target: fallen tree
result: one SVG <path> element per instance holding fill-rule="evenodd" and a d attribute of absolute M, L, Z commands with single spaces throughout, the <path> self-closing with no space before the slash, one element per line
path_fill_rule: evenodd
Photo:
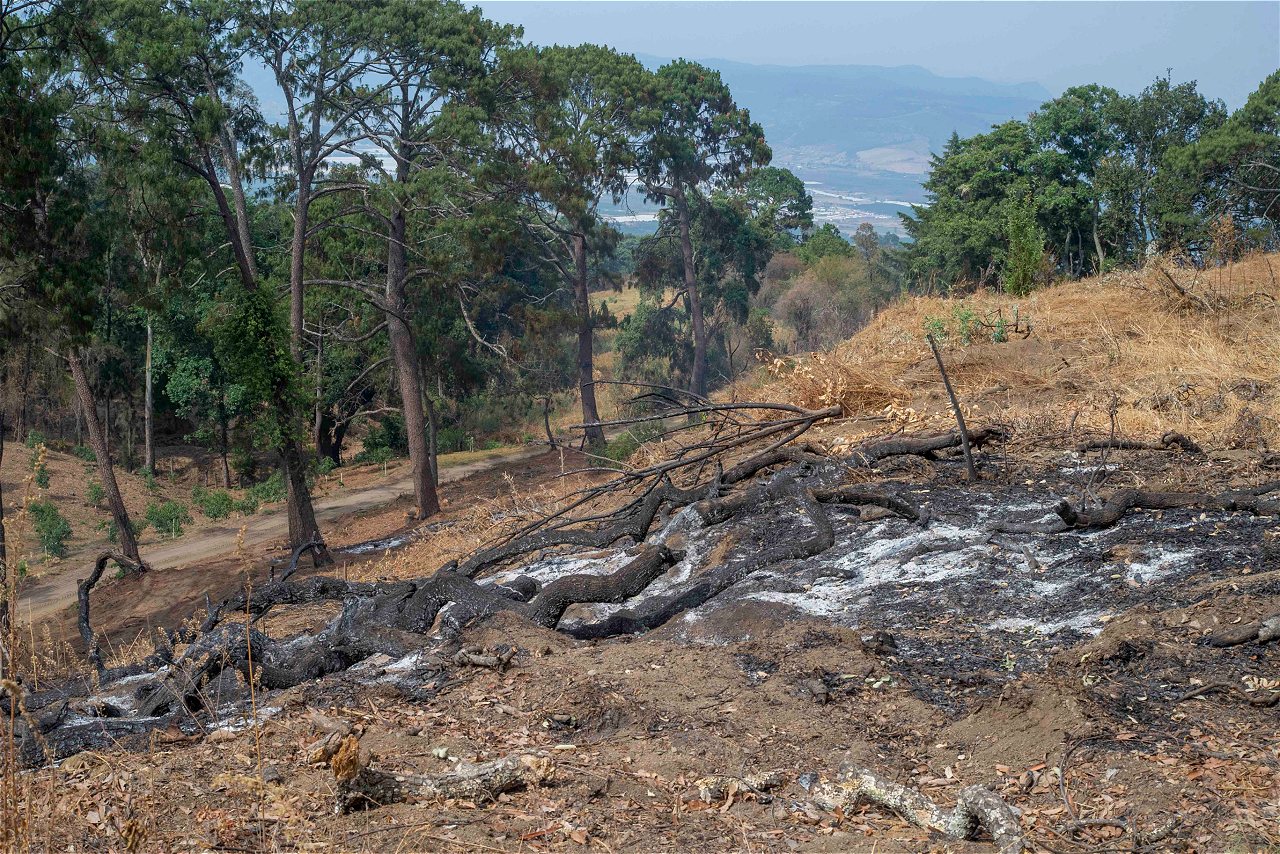
<path fill-rule="evenodd" d="M 560 507 L 424 578 L 369 583 L 322 576 L 296 580 L 292 571 L 306 546 L 296 549 L 280 579 L 241 591 L 208 611 L 198 630 L 184 636 L 157 634 L 156 651 L 142 662 L 108 670 L 98 662 L 98 684 L 105 686 L 124 676 L 143 677 L 133 692 L 137 707 L 111 710 L 112 727 L 122 732 L 175 725 L 202 730 L 217 708 L 250 683 L 264 689 L 288 688 L 347 668 L 376 654 L 399 658 L 422 651 L 433 657 L 436 666 L 506 666 L 500 655 L 453 653 L 449 645 L 468 624 L 500 612 L 513 612 L 539 626 L 582 639 L 645 632 L 707 602 L 754 573 L 823 553 L 835 543 L 830 506 L 873 506 L 925 525 L 928 513 L 890 490 L 846 481 L 852 471 L 899 454 L 929 455 L 961 444 L 958 431 L 921 437 L 895 436 L 865 444 L 846 460 L 827 457 L 817 447 L 797 442 L 815 423 L 841 415 L 839 407 L 815 410 L 772 404 L 713 405 L 698 401 L 690 408 L 663 403 L 660 417 L 685 419 L 690 413 L 706 419 L 692 440 L 672 447 L 665 459 L 651 466 L 614 471 L 612 478 L 569 495 Z M 726 526 L 726 536 L 753 531 L 752 522 L 769 506 L 778 519 L 804 519 L 805 533 L 778 539 L 767 525 L 749 536 L 764 545 L 719 558 L 715 565 L 691 565 L 682 580 L 657 595 L 644 596 L 652 583 L 686 558 L 679 543 L 653 531 L 658 520 L 683 514 L 694 527 Z M 612 546 L 617 564 L 562 576 L 544 585 L 520 573 L 520 560 L 531 553 L 550 554 Z M 319 603 L 338 604 L 339 612 L 318 631 L 277 640 L 255 627 L 273 610 Z M 29 752 L 32 759 L 52 758 L 86 746 L 79 736 L 63 740 L 64 725 L 55 721 L 44 728 L 45 743 Z M 96 650 L 87 597 L 107 561 L 82 588 L 80 630 L 87 645 Z M 565 613 L 582 604 L 625 606 L 600 618 L 578 615 L 566 622 Z M 968 434 L 974 447 L 1004 437 L 998 429 L 982 428 Z M 507 564 L 501 585 L 479 577 Z"/>

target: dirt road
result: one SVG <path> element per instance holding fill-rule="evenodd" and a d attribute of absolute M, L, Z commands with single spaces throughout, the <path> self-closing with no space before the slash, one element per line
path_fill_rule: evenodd
<path fill-rule="evenodd" d="M 240 528 L 245 527 L 244 546 L 248 549 L 286 540 L 288 520 L 282 503 L 265 513 L 219 526 L 201 529 L 171 543 L 145 548 L 142 557 L 156 570 L 174 569 L 236 552 Z M 78 584 L 91 571 L 92 559 L 86 555 L 80 564 L 74 564 L 53 575 L 32 580 L 20 590 L 17 614 L 20 622 L 33 622 L 65 608 L 76 600 Z M 344 491 L 318 499 L 315 503 L 317 522 L 331 530 L 333 522 L 351 514 L 384 506 L 413 491 L 407 468 L 405 474 L 394 476 L 374 486 Z M 450 465 L 447 456 L 442 456 L 440 478 L 443 483 L 453 482 L 477 473 L 535 457 L 548 452 L 547 446 L 532 446 L 470 462 Z"/>

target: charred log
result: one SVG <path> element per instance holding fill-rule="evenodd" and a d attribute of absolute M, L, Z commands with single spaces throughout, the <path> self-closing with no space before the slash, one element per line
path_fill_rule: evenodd
<path fill-rule="evenodd" d="M 621 610 L 598 622 L 569 626 L 562 630 L 580 639 L 599 639 L 622 634 L 640 633 L 662 625 L 681 613 L 700 606 L 712 598 L 757 571 L 786 561 L 806 558 L 828 550 L 834 543 L 834 533 L 830 518 L 811 490 L 795 486 L 789 494 L 816 529 L 811 536 L 801 541 L 781 544 L 765 551 L 757 559 L 738 562 L 729 562 L 704 573 L 670 594 L 645 601 L 634 608 Z"/>
<path fill-rule="evenodd" d="M 866 467 L 872 466 L 884 459 L 894 456 L 906 455 L 929 456 L 938 451 L 962 446 L 964 438 L 957 429 L 945 433 L 922 437 L 898 437 L 865 444 L 854 450 L 848 459 L 851 463 Z M 1007 433 L 999 427 L 987 427 L 967 432 L 970 448 L 978 448 L 989 443 L 1001 441 L 1007 437 Z"/>
<path fill-rule="evenodd" d="M 1112 438 L 1086 441 L 1077 445 L 1077 450 L 1081 453 L 1096 450 L 1126 450 L 1167 451 L 1178 449 L 1193 455 L 1203 455 L 1204 451 L 1198 444 L 1183 434 L 1171 431 L 1164 434 L 1158 442 L 1146 442 L 1135 440 Z"/>
<path fill-rule="evenodd" d="M 1280 483 L 1272 483 L 1251 489 L 1227 492 L 1216 495 L 1201 493 L 1165 492 L 1136 489 L 1119 490 L 1105 499 L 1100 507 L 1092 508 L 1076 505 L 1064 499 L 1054 510 L 1067 526 L 1078 529 L 1092 529 L 1105 528 L 1115 524 L 1133 509 L 1160 510 L 1191 508 L 1247 512 L 1261 516 L 1280 516 L 1280 502 L 1262 497 L 1280 488 Z"/>

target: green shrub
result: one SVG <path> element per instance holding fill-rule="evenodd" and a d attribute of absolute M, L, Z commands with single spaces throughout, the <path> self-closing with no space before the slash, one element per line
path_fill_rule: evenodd
<path fill-rule="evenodd" d="M 26 448 L 34 450 L 39 446 L 45 444 L 46 440 L 43 434 L 38 431 L 32 430 L 28 432 L 24 442 Z"/>
<path fill-rule="evenodd" d="M 208 519 L 225 519 L 236 509 L 236 501 L 226 490 L 209 490 L 197 485 L 192 492 L 192 502 L 202 513 Z"/>
<path fill-rule="evenodd" d="M 1005 343 L 1009 340 L 1008 336 L 1009 322 L 1002 316 L 996 319 L 991 336 L 993 343 Z"/>
<path fill-rule="evenodd" d="M 48 488 L 50 484 L 50 477 L 47 468 L 44 463 L 40 463 L 35 468 L 34 480 L 36 485 L 42 489 Z"/>
<path fill-rule="evenodd" d="M 364 452 L 375 451 L 379 449 L 386 449 L 390 452 L 390 456 L 403 455 L 408 453 L 408 437 L 402 416 L 393 414 L 385 417 L 370 427 L 363 443 Z"/>
<path fill-rule="evenodd" d="M 1034 203 L 1029 192 L 1024 198 L 1011 204 L 1006 215 L 1006 236 L 1008 243 L 1008 250 L 1003 272 L 1003 287 L 1006 292 L 1015 296 L 1026 295 L 1032 290 L 1044 256 L 1045 235 L 1036 222 L 1036 212 Z"/>
<path fill-rule="evenodd" d="M 601 456 L 622 463 L 631 457 L 641 446 L 659 436 L 662 432 L 662 421 L 638 423 L 608 443 L 603 451 L 597 452 Z"/>
<path fill-rule="evenodd" d="M 316 465 L 316 472 L 320 475 L 326 475 L 331 473 L 337 467 L 337 463 L 331 457 L 325 456 L 319 459 Z"/>
<path fill-rule="evenodd" d="M 185 505 L 179 502 L 168 500 L 158 504 L 153 502 L 148 505 L 145 515 L 146 520 L 155 528 L 158 533 L 176 538 L 183 533 L 182 525 L 191 524 L 193 520 Z"/>
<path fill-rule="evenodd" d="M 113 517 L 100 521 L 96 529 L 100 531 L 105 531 L 108 541 L 114 544 L 119 542 L 119 529 Z M 147 522 L 131 519 L 130 524 L 133 529 L 135 537 L 140 536 L 147 526 Z"/>
<path fill-rule="evenodd" d="M 947 335 L 946 321 L 939 317 L 931 316 L 927 316 L 923 324 L 926 335 L 930 335 L 936 340 L 940 342 L 946 339 Z"/>
<path fill-rule="evenodd" d="M 252 515 L 256 513 L 260 507 L 260 503 L 256 498 L 251 495 L 246 494 L 245 496 L 235 503 L 235 509 L 244 515 Z"/>
<path fill-rule="evenodd" d="M 66 553 L 65 541 L 72 533 L 69 522 L 61 515 L 53 501 L 44 500 L 29 502 L 28 507 L 37 537 L 44 552 L 52 557 L 63 557 Z"/>
<path fill-rule="evenodd" d="M 384 464 L 393 458 L 395 454 L 391 448 L 385 447 L 377 447 L 373 448 L 366 448 L 353 457 L 353 463 L 358 464 L 365 464 L 369 463 Z"/>
<path fill-rule="evenodd" d="M 71 453 L 78 458 L 84 461 L 94 463 L 96 462 L 96 457 L 92 449 L 84 445 L 77 445 L 72 448 Z"/>
<path fill-rule="evenodd" d="M 229 455 L 229 463 L 242 481 L 253 480 L 257 474 L 257 462 L 251 450 L 243 447 L 235 447 Z"/>
<path fill-rule="evenodd" d="M 277 469 L 266 479 L 250 487 L 245 494 L 246 499 L 252 498 L 255 502 L 255 512 L 257 505 L 278 502 L 284 500 L 286 496 L 286 488 L 282 470 Z"/>
<path fill-rule="evenodd" d="M 89 480 L 86 490 L 86 502 L 93 506 L 98 506 L 103 499 L 105 494 L 103 486 L 97 480 Z"/>
<path fill-rule="evenodd" d="M 972 342 L 973 335 L 977 327 L 977 316 L 975 311 L 965 303 L 953 307 L 952 316 L 956 323 L 958 336 L 961 344 L 966 346 Z"/>
<path fill-rule="evenodd" d="M 149 493 L 156 494 L 158 487 L 154 472 L 149 469 L 141 469 L 140 472 L 144 480 L 144 484 Z"/>
<path fill-rule="evenodd" d="M 451 453 L 460 451 L 465 449 L 470 438 L 461 426 L 450 426 L 437 429 L 437 447 L 438 453 Z"/>

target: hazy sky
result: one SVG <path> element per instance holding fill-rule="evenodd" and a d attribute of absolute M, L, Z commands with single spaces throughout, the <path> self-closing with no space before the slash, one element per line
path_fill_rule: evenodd
<path fill-rule="evenodd" d="M 526 38 L 538 44 L 604 43 L 627 52 L 793 65 L 819 64 L 918 65 L 945 76 L 975 76 L 1003 82 L 1039 82 L 1055 93 L 1077 83 L 1100 82 L 1128 93 L 1138 91 L 1171 67 L 1175 81 L 1197 79 L 1202 92 L 1237 107 L 1264 77 L 1280 68 L 1280 2 L 675 2 L 545 2 L 541 0 L 498 0 L 478 3 L 495 20 L 524 25 Z"/>

